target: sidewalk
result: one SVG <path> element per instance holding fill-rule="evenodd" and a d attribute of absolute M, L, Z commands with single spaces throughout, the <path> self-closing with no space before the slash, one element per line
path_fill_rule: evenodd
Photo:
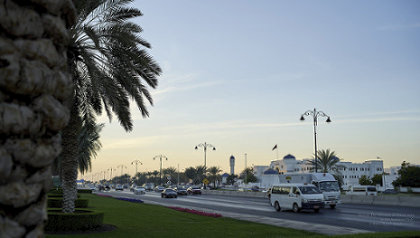
<path fill-rule="evenodd" d="M 359 233 L 367 233 L 371 231 L 350 228 L 333 226 L 329 225 L 317 224 L 303 222 L 284 219 L 275 218 L 271 218 L 260 216 L 249 215 L 222 211 L 210 209 L 205 209 L 196 207 L 186 206 L 177 206 L 179 207 L 188 208 L 200 211 L 212 213 L 218 213 L 225 217 L 241 220 L 270 225 L 291 228 L 299 230 L 303 230 L 328 235 L 356 234 Z M 145 201 L 146 204 L 150 204 L 166 206 L 174 206 L 170 203 Z"/>

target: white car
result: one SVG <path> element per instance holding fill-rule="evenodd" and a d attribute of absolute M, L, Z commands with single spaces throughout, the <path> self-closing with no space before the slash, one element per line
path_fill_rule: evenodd
<path fill-rule="evenodd" d="M 133 191 L 135 193 L 133 194 L 139 195 L 144 194 L 146 193 L 146 189 L 143 187 L 138 186 L 136 187 L 135 187 Z"/>

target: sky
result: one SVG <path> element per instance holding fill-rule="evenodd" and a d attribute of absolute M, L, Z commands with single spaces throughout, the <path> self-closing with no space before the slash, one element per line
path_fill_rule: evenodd
<path fill-rule="evenodd" d="M 133 102 L 132 111 L 135 129 L 127 134 L 115 119 L 110 122 L 104 115 L 98 119 L 106 125 L 101 134 L 102 148 L 92 163 L 93 169 L 86 176 L 96 175 L 102 171 L 109 177 L 111 168 L 116 169 L 113 175 L 124 173 L 134 175 L 136 168 L 130 163 L 136 159 L 143 163 L 137 167 L 139 172 L 159 170 L 160 161 L 152 159 L 158 155 L 164 155 L 169 159 L 163 161 L 163 168 L 172 167 L 183 169 L 204 164 L 204 150 L 194 150 L 196 145 L 206 142 L 217 148 L 207 152 L 207 167 L 218 166 L 225 172 L 229 171 L 229 156 L 234 155 L 236 159 L 235 174 L 245 168 L 245 152 L 247 165 L 269 165 L 271 160 L 291 154 L 298 159 L 312 158 L 314 152 L 313 121 L 311 115 L 304 121 L 299 120 L 302 113 L 315 108 L 330 116 L 332 123 L 325 123 L 325 116 L 318 119 L 318 149 L 332 149 L 341 160 L 359 163 L 380 157 L 384 162 L 384 167 L 396 166 L 405 161 L 420 165 L 420 1 L 286 1 L 218 0 L 210 1 L 164 0 L 154 1 L 138 0 L 131 5 L 142 11 L 143 15 L 133 21 L 143 28 L 142 37 L 153 46 L 147 51 L 163 69 L 157 89 L 149 88 L 155 105 L 148 105 L 150 116 L 144 119 Z M 272 149 L 277 143 L 278 151 Z"/>

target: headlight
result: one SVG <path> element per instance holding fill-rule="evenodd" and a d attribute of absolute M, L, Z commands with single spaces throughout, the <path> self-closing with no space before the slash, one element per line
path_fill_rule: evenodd
<path fill-rule="evenodd" d="M 303 198 L 302 201 L 303 203 L 307 203 L 308 201 L 308 200 Z"/>

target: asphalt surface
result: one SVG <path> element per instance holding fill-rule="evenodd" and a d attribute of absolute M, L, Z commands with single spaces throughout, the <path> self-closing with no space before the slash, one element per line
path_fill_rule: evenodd
<path fill-rule="evenodd" d="M 324 208 L 318 214 L 311 211 L 303 211 L 299 213 L 294 213 L 291 211 L 276 212 L 270 205 L 267 198 L 233 197 L 214 195 L 198 195 L 178 196 L 178 198 L 161 198 L 160 193 L 154 192 L 148 192 L 143 195 L 135 195 L 131 192 L 127 191 L 109 191 L 103 193 L 108 195 L 141 199 L 146 203 L 157 204 L 167 206 L 178 206 L 195 208 L 199 208 L 216 212 L 238 214 L 243 217 L 254 216 L 266 219 L 271 218 L 280 220 L 294 221 L 299 224 L 315 224 L 331 226 L 371 232 L 405 231 L 414 230 L 420 230 L 420 208 L 406 207 L 396 207 L 372 205 L 342 204 L 337 205 L 336 209 Z"/>

